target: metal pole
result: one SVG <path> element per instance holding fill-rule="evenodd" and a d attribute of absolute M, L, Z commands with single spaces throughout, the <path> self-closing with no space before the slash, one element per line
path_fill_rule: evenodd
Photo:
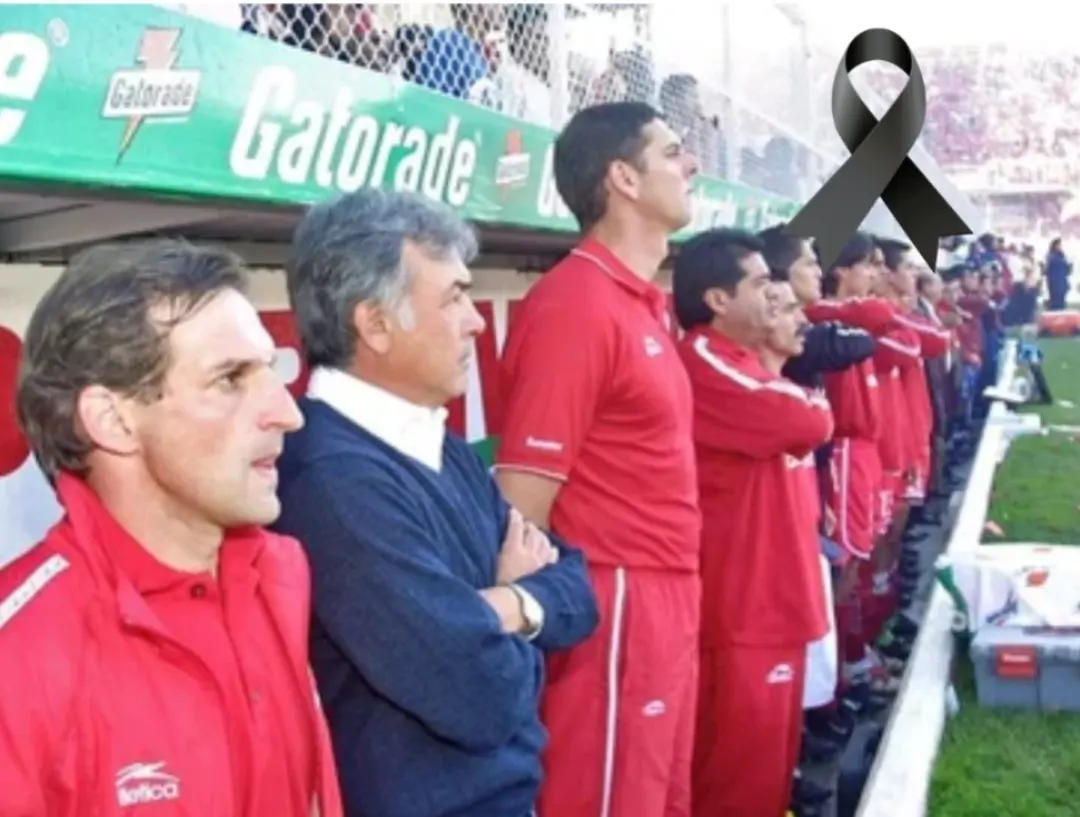
<path fill-rule="evenodd" d="M 550 106 L 551 127 L 557 130 L 561 129 L 569 117 L 570 109 L 570 75 L 568 62 L 569 48 L 566 3 L 554 3 L 547 6 L 548 11 L 547 20 L 549 63 L 549 79 L 551 90 Z"/>

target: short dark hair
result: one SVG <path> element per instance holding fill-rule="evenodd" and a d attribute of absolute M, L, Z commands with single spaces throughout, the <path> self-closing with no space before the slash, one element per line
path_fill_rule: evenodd
<path fill-rule="evenodd" d="M 802 253 L 805 239 L 801 237 L 786 231 L 786 224 L 778 224 L 761 231 L 756 235 L 763 245 L 763 255 L 769 268 L 772 280 L 780 282 L 788 282 L 790 278 L 790 268 L 798 260 Z"/>
<path fill-rule="evenodd" d="M 605 177 L 613 161 L 623 161 L 641 169 L 641 155 L 647 143 L 642 130 L 650 123 L 663 117 L 651 105 L 638 102 L 614 102 L 587 107 L 574 114 L 554 142 L 554 173 L 557 190 L 584 233 L 603 218 L 606 210 Z"/>
<path fill-rule="evenodd" d="M 164 240 L 140 243 L 99 245 L 78 254 L 36 305 L 26 333 L 17 388 L 17 418 L 41 468 L 52 481 L 62 469 L 84 477 L 89 471 L 86 458 L 94 446 L 82 431 L 78 415 L 78 398 L 84 389 L 97 384 L 150 404 L 159 399 L 169 366 L 169 330 L 194 314 L 216 295 L 230 288 L 246 294 L 249 275 L 238 257 L 224 250 L 196 247 L 181 241 Z M 167 319 L 152 313 L 163 306 Z"/>
<path fill-rule="evenodd" d="M 765 246 L 755 235 L 745 230 L 726 228 L 716 228 L 699 233 L 682 246 L 675 260 L 672 281 L 674 307 L 679 324 L 686 330 L 712 321 L 713 313 L 703 299 L 709 289 L 721 289 L 732 295 L 746 274 L 742 264 L 749 255 L 763 252 Z"/>
<path fill-rule="evenodd" d="M 827 295 L 835 295 L 838 285 L 837 270 L 841 268 L 848 268 L 871 260 L 876 246 L 874 239 L 869 233 L 859 231 L 855 233 L 844 246 L 832 266 L 823 271 L 822 284 L 823 293 Z M 820 252 L 815 242 L 814 251 L 820 261 Z"/>
<path fill-rule="evenodd" d="M 911 245 L 899 240 L 881 237 L 877 237 L 876 241 L 883 254 L 885 264 L 889 269 L 894 271 L 898 269 L 903 260 L 903 254 L 912 249 Z"/>

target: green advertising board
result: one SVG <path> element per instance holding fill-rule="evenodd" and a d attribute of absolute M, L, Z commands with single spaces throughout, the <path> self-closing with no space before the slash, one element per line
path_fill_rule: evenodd
<path fill-rule="evenodd" d="M 526 228 L 568 231 L 576 228 L 555 190 L 551 165 L 553 132 L 426 90 L 389 75 L 379 74 L 151 6 L 41 5 L 6 5 L 0 25 L 0 177 L 21 182 L 126 190 L 150 196 L 277 205 L 305 204 L 366 185 L 418 191 L 448 203 L 471 220 Z M 794 213 L 796 204 L 738 184 L 703 178 L 698 185 L 692 231 L 719 224 L 760 228 Z"/>

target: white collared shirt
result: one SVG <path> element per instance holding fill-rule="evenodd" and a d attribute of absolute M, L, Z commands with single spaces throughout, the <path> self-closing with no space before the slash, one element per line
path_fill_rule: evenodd
<path fill-rule="evenodd" d="M 307 391 L 308 398 L 322 401 L 396 450 L 437 472 L 441 471 L 447 412 L 445 408 L 433 409 L 417 405 L 343 371 L 324 367 L 316 367 L 311 376 Z"/>

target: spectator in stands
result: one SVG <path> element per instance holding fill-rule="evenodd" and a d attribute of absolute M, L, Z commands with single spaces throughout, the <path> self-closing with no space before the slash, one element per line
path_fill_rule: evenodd
<path fill-rule="evenodd" d="M 591 105 L 618 101 L 640 102 L 651 105 L 656 103 L 655 72 L 651 55 L 641 43 L 635 43 L 631 49 L 616 52 L 613 47 L 609 56 L 609 65 L 594 82 L 588 93 L 586 104 Z"/>
<path fill-rule="evenodd" d="M 1023 336 L 1033 336 L 1037 334 L 1038 312 L 1038 297 L 1042 287 L 1042 280 L 1035 265 L 1027 264 L 1023 279 L 1015 283 L 1002 312 L 1002 323 L 1006 330 L 1018 331 Z"/>
<path fill-rule="evenodd" d="M 543 716 L 550 733 L 546 780 L 539 806 L 540 817 L 606 813 L 614 817 L 690 815 L 690 771 L 695 711 L 700 603 L 699 564 L 700 530 L 690 388 L 669 332 L 666 295 L 652 282 L 668 251 L 668 235 L 689 224 L 695 160 L 654 108 L 640 103 L 611 103 L 584 109 L 573 116 L 554 143 L 554 173 L 557 188 L 585 235 L 579 245 L 530 289 L 517 312 L 503 351 L 504 423 L 495 465 L 504 494 L 527 518 L 583 546 L 602 611 L 602 632 L 581 647 L 550 660 Z"/>
<path fill-rule="evenodd" d="M 782 137 L 773 137 L 766 144 L 763 151 L 764 171 L 763 187 L 769 192 L 798 201 L 800 193 L 794 165 L 795 153 L 793 144 L 789 139 Z"/>
<path fill-rule="evenodd" d="M 404 815 L 529 814 L 539 790 L 544 732 L 537 713 L 543 679 L 542 652 L 570 648 L 595 628 L 598 616 L 581 553 L 530 524 L 505 502 L 481 459 L 465 441 L 444 431 L 445 403 L 464 392 L 472 341 L 485 327 L 468 294 L 471 281 L 466 265 L 476 248 L 472 232 L 451 210 L 419 196 L 366 189 L 310 209 L 296 232 L 286 272 L 290 301 L 312 373 L 307 397 L 300 402 L 306 426 L 288 439 L 281 467 L 281 529 L 301 536 L 312 562 L 314 594 L 312 634 L 314 671 L 329 717 L 349 817 L 400 817 Z"/>
<path fill-rule="evenodd" d="M 1045 276 L 1048 284 L 1049 298 L 1048 309 L 1053 310 L 1065 310 L 1067 294 L 1069 290 L 1072 265 L 1066 257 L 1062 250 L 1060 236 L 1051 241 L 1045 262 Z"/>
<path fill-rule="evenodd" d="M 667 77 L 660 86 L 659 98 L 661 110 L 667 122 L 683 139 L 684 147 L 697 157 L 700 171 L 706 175 L 724 179 L 726 173 L 726 150 L 717 117 L 707 118 L 703 112 L 698 80 L 690 74 L 674 74 Z"/>
<path fill-rule="evenodd" d="M 703 817 L 783 817 L 787 810 L 802 728 L 802 707 L 807 645 L 828 633 L 819 560 L 817 496 L 807 490 L 807 470 L 813 467 L 812 453 L 830 437 L 833 424 L 828 402 L 779 375 L 786 358 L 802 352 L 801 333 L 805 319 L 794 297 L 779 316 L 761 241 L 744 231 L 720 229 L 700 233 L 682 247 L 675 263 L 672 288 L 677 316 L 686 333 L 679 350 L 694 391 L 694 435 L 702 513 L 702 597 L 701 679 L 694 764 L 694 814 Z M 787 336 L 781 355 L 775 347 L 760 357 L 771 332 Z"/>
<path fill-rule="evenodd" d="M 450 6 L 456 27 L 439 30 L 430 37 L 416 67 L 416 81 L 421 85 L 450 96 L 466 99 L 497 67 L 498 51 L 493 47 L 504 37 L 506 22 L 506 7 L 496 4 L 454 3 Z"/>
<path fill-rule="evenodd" d="M 405 80 L 411 82 L 417 82 L 420 61 L 427 48 L 428 41 L 436 31 L 432 26 L 411 24 L 400 26 L 395 30 L 391 46 L 392 58 L 396 72 Z"/>
<path fill-rule="evenodd" d="M 552 118 L 552 96 L 549 86 L 549 42 L 547 30 L 547 7 L 542 4 L 519 3 L 508 6 L 507 29 L 507 49 L 500 59 L 496 70 L 492 77 L 491 98 L 484 104 L 502 113 L 535 124 L 551 126 Z"/>
<path fill-rule="evenodd" d="M 341 816 L 329 736 L 309 680 L 307 631 L 309 588 L 307 563 L 297 542 L 262 530 L 278 516 L 275 463 L 284 436 L 302 423 L 296 406 L 273 369 L 274 345 L 246 296 L 247 272 L 232 254 L 165 241 L 92 248 L 78 255 L 38 302 L 27 329 L 17 394 L 19 423 L 67 513 L 36 547 L 0 571 L 0 724 L 0 813 L 27 817 L 143 810 L 168 814 Z"/>

